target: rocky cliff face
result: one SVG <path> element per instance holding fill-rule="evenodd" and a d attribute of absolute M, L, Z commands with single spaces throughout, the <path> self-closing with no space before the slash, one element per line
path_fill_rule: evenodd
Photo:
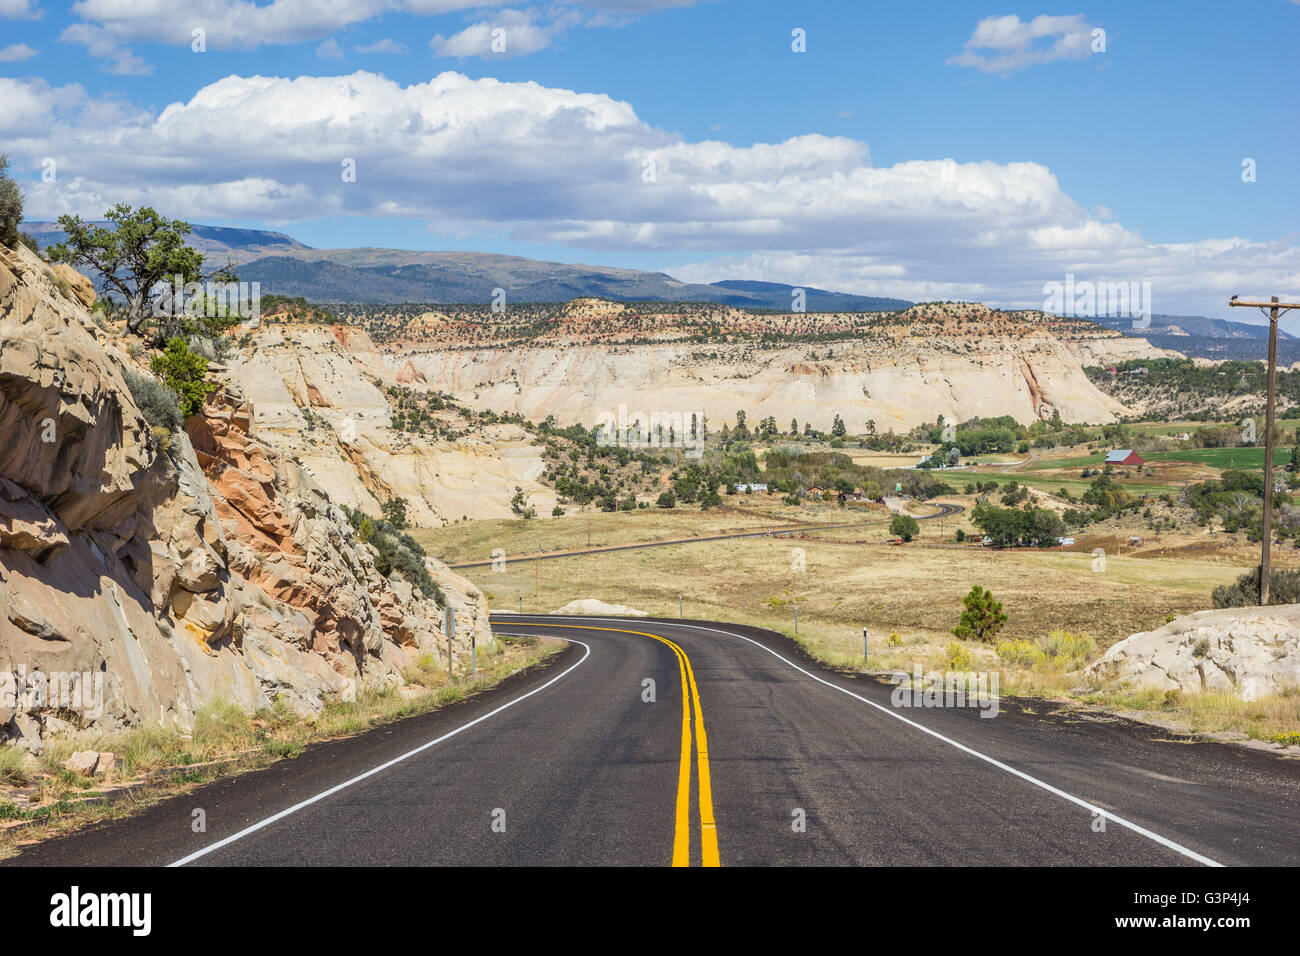
<path fill-rule="evenodd" d="M 873 419 L 878 429 L 904 431 L 942 416 L 949 421 L 1009 415 L 1026 424 L 1059 412 L 1065 422 L 1105 423 L 1125 414 L 1128 409 L 1096 388 L 1084 374 L 1078 347 L 1043 334 L 1026 340 L 972 339 L 954 348 L 919 340 L 885 349 L 863 342 L 765 347 L 750 344 L 700 345 L 673 343 L 640 346 L 606 345 L 413 351 L 401 357 L 434 388 L 454 394 L 474 408 L 521 414 L 534 422 L 553 414 L 560 423 L 591 425 L 625 407 L 631 413 L 703 412 L 717 429 L 744 409 L 752 422 L 771 414 L 784 429 L 792 418 L 827 431 L 838 413 L 857 432 Z M 1137 341 L 1140 355 L 1151 351 L 1142 341 Z"/>
<path fill-rule="evenodd" d="M 251 709 L 282 700 L 305 712 L 371 683 L 396 683 L 412 657 L 427 653 L 446 658 L 440 608 L 398 577 L 386 578 L 376 570 L 373 550 L 357 541 L 343 512 L 300 463 L 263 439 L 254 428 L 255 410 L 230 381 L 180 433 L 154 434 L 123 378 L 135 363 L 86 311 L 94 291 L 46 266 L 27 250 L 0 249 L 0 731 L 37 751 L 46 735 L 85 726 L 112 728 L 154 721 L 189 722 L 200 703 L 221 696 Z M 457 645 L 491 640 L 483 597 L 468 581 L 430 560 L 427 567 L 458 614 Z"/>
<path fill-rule="evenodd" d="M 256 428 L 303 462 L 335 501 L 378 515 L 382 503 L 395 496 L 405 499 L 411 521 L 426 527 L 462 519 L 512 517 L 510 501 L 516 487 L 522 488 L 534 506 L 547 513 L 557 500 L 554 491 L 539 481 L 545 467 L 540 447 L 521 427 L 505 424 L 480 427 L 453 440 L 424 438 L 393 428 L 391 404 L 384 390 L 397 384 L 427 390 L 411 363 L 402 363 L 378 349 L 364 330 L 345 326 L 269 324 L 251 333 L 230 361 L 229 376 L 240 385 L 256 409 Z"/>
<path fill-rule="evenodd" d="M 1000 312 L 976 303 L 925 303 L 898 313 L 761 313 L 702 304 L 632 304 L 582 298 L 549 310 L 525 307 L 497 315 L 461 311 L 388 316 L 370 313 L 359 316 L 377 331 L 403 377 L 453 395 L 476 409 L 518 414 L 537 422 L 552 414 L 562 424 L 593 425 L 626 407 L 628 414 L 705 413 L 716 430 L 743 408 L 752 422 L 771 415 L 785 429 L 791 418 L 827 431 L 838 413 L 853 433 L 872 419 L 879 430 L 905 431 L 943 416 L 948 421 L 1009 415 L 1026 424 L 1058 414 L 1068 423 L 1104 423 L 1129 413 L 1123 404 L 1100 391 L 1087 377 L 1082 367 L 1124 359 L 1175 355 L 1091 322 L 1028 311 Z"/>

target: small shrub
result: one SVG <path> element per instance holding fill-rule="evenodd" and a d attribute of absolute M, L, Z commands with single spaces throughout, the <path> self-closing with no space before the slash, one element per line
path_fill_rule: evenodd
<path fill-rule="evenodd" d="M 184 338 L 175 337 L 168 341 L 165 352 L 153 358 L 151 364 L 153 371 L 165 385 L 173 391 L 178 398 L 182 414 L 186 417 L 196 414 L 201 408 L 209 394 L 217 388 L 216 384 L 205 381 L 207 369 L 207 359 L 191 351 Z"/>
<path fill-rule="evenodd" d="M 1096 650 L 1096 642 L 1086 633 L 1074 633 L 1059 629 L 1051 631 L 1046 637 L 1039 639 L 1038 646 L 1044 655 L 1053 662 L 1076 666 L 1089 658 Z"/>
<path fill-rule="evenodd" d="M 1259 602 L 1260 569 L 1255 567 L 1238 578 L 1236 582 L 1215 588 L 1212 594 L 1213 606 L 1217 608 L 1255 606 Z M 1300 603 L 1300 569 L 1273 568 L 1270 574 L 1269 605 Z"/>
<path fill-rule="evenodd" d="M 887 646 L 892 647 L 902 646 L 904 642 L 900 635 L 896 632 L 892 632 L 887 639 Z"/>
<path fill-rule="evenodd" d="M 124 378 L 135 402 L 148 423 L 155 429 L 164 429 L 169 433 L 179 430 L 183 422 L 180 406 L 176 394 L 160 382 L 146 375 L 139 374 L 127 368 L 124 372 Z"/>
<path fill-rule="evenodd" d="M 26 754 L 19 748 L 10 745 L 0 746 L 0 784 L 15 786 L 20 786 L 29 782 Z"/>
<path fill-rule="evenodd" d="M 969 671 L 973 662 L 973 656 L 968 648 L 958 641 L 949 641 L 944 650 L 945 662 L 948 670 L 957 671 Z"/>
<path fill-rule="evenodd" d="M 1008 665 L 1030 668 L 1042 662 L 1044 653 L 1034 644 L 1026 640 L 998 641 L 995 649 L 998 657 Z"/>
<path fill-rule="evenodd" d="M 425 598 L 432 598 L 440 608 L 447 606 L 445 594 L 437 582 L 432 579 L 425 564 L 426 552 L 413 537 L 397 528 L 387 520 L 371 518 L 359 510 L 343 508 L 355 532 L 358 541 L 368 544 L 376 551 L 375 568 L 387 578 L 396 572 L 416 587 Z"/>
<path fill-rule="evenodd" d="M 953 631 L 954 635 L 963 640 L 974 639 L 982 641 L 992 641 L 993 635 L 1008 621 L 1008 615 L 1004 613 L 1002 603 L 995 600 L 991 592 L 976 584 L 963 600 L 964 609 L 957 626 Z"/>

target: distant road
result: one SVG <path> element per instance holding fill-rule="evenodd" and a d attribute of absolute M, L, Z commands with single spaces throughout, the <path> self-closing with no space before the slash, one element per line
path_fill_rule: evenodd
<path fill-rule="evenodd" d="M 886 682 L 840 675 L 807 660 L 797 646 L 774 632 L 722 622 L 496 614 L 492 625 L 499 633 L 544 635 L 570 643 L 551 665 L 460 703 L 346 739 L 322 743 L 260 771 L 224 778 L 121 819 L 24 849 L 3 865 L 823 865 L 1295 865 L 1300 862 L 1300 763 L 1243 747 L 1184 739 L 1117 718 L 1092 719 L 1036 700 L 1030 713 L 1005 700 L 992 720 L 975 708 L 898 707 Z M 193 832 L 194 808 L 205 810 L 206 831 Z"/>
<path fill-rule="evenodd" d="M 861 527 L 877 523 L 877 520 L 833 524 L 788 526 L 757 531 L 661 540 L 621 545 L 602 546 L 593 548 L 544 553 L 526 556 L 511 557 L 512 562 L 542 561 L 584 555 L 625 551 L 722 540 L 771 536 L 778 537 L 803 532 Z M 922 521 L 952 516 L 965 510 L 963 505 L 936 502 L 932 502 L 939 510 L 931 514 L 913 516 Z M 466 569 L 492 566 L 491 559 L 478 561 L 454 563 L 447 565 L 454 569 Z"/>

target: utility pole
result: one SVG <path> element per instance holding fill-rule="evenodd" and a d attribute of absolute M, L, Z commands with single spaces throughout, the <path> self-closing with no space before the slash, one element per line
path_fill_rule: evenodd
<path fill-rule="evenodd" d="M 1268 302 L 1244 301 L 1233 295 L 1229 307 L 1251 307 L 1267 309 L 1270 322 L 1266 405 L 1263 520 L 1260 577 L 1260 606 L 1267 606 L 1269 599 L 1269 581 L 1271 570 L 1270 554 L 1273 492 L 1273 467 L 1277 344 L 1278 322 L 1280 315 L 1292 309 L 1300 308 L 1300 303 L 1281 303 L 1276 295 Z"/>

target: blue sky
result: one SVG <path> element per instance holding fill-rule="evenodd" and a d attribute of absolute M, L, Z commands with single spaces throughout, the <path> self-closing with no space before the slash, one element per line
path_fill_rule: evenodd
<path fill-rule="evenodd" d="M 995 7 L 979 2 L 878 3 L 648 0 L 503 5 L 454 0 L 257 1 L 215 0 L 0 0 L 0 101 L 0 148 L 10 152 L 35 219 L 70 211 L 93 217 L 114 201 L 146 202 L 195 221 L 282 229 L 312 245 L 471 249 L 667 270 L 689 279 L 761 278 L 914 298 L 976 298 L 996 304 L 1033 304 L 1043 283 L 1075 271 L 1082 278 L 1153 281 L 1156 311 L 1216 312 L 1229 291 L 1300 293 L 1300 177 L 1296 58 L 1258 52 L 1291 49 L 1300 38 L 1300 4 L 1287 0 Z M 359 174 L 350 191 L 329 172 L 354 153 Z M 207 51 L 191 51 L 193 26 L 206 28 Z M 284 80 L 266 89 L 236 82 L 258 76 Z M 487 45 L 492 28 L 504 30 L 505 54 Z M 647 155 L 657 162 L 654 182 L 637 175 Z M 431 89 L 429 83 L 449 70 L 465 80 Z M 806 30 L 806 53 L 791 50 L 793 29 Z M 1241 181 L 1245 158 L 1255 159 L 1256 181 Z M 59 176 L 42 183 L 42 164 L 52 157 Z"/>

